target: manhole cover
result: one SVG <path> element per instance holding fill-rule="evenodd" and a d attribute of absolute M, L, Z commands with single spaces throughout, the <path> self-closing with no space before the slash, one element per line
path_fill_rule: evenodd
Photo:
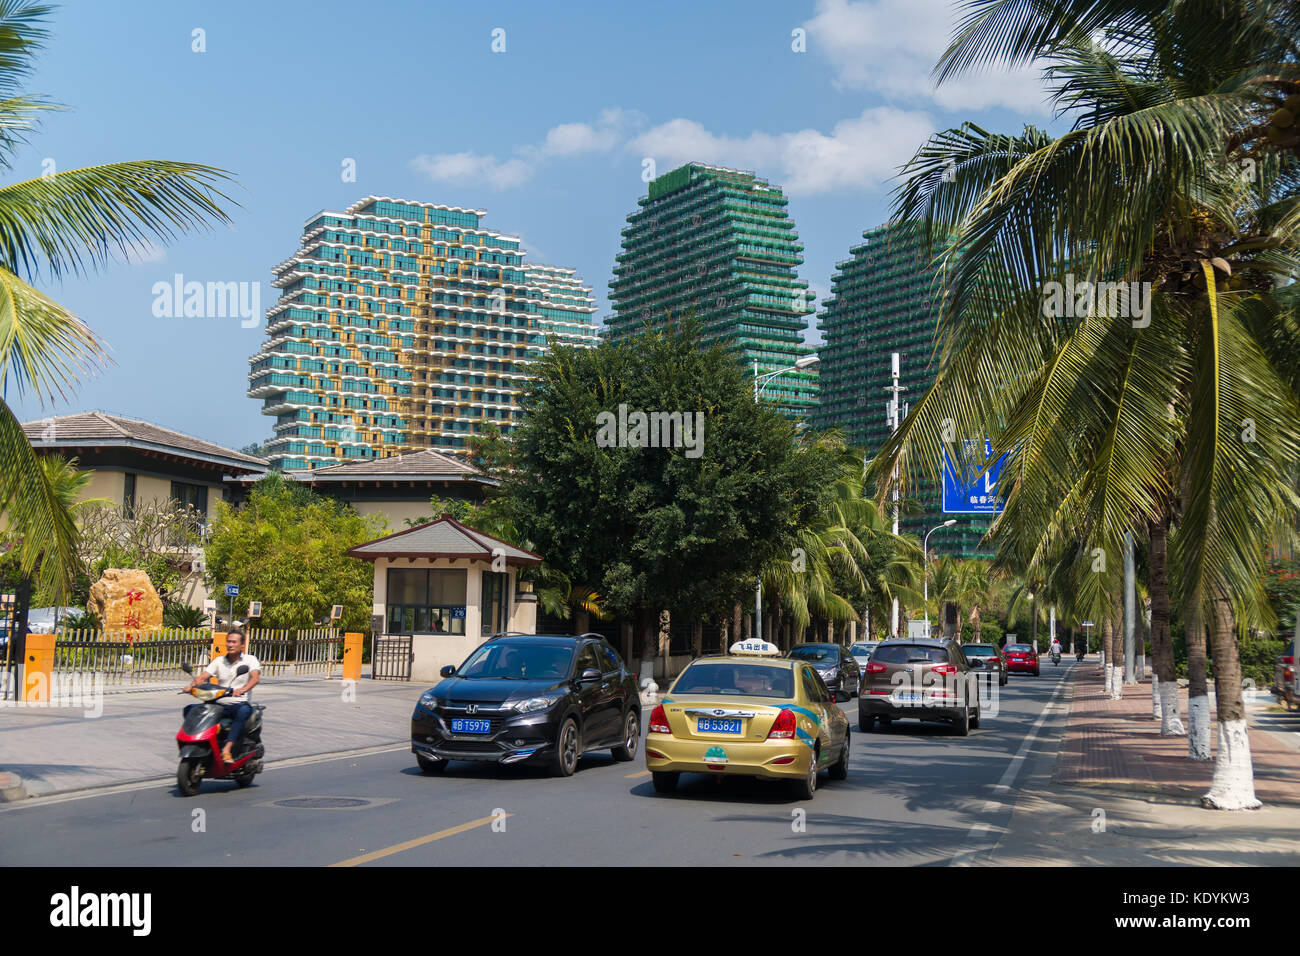
<path fill-rule="evenodd" d="M 275 806 L 291 808 L 316 809 L 350 809 L 369 805 L 371 801 L 363 799 L 334 797 L 303 797 L 280 800 L 273 802 Z"/>

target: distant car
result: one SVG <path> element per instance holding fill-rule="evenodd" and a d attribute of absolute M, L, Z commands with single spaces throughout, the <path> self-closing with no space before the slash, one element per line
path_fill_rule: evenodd
<path fill-rule="evenodd" d="M 879 645 L 880 641 L 865 641 L 861 642 L 857 642 L 850 646 L 849 653 L 858 661 L 860 668 L 869 662 L 874 651 Z"/>
<path fill-rule="evenodd" d="M 1039 656 L 1036 647 L 1032 644 L 1007 644 L 1003 649 L 1003 656 L 1008 674 L 1014 672 L 1030 673 L 1034 676 L 1039 676 L 1040 672 Z"/>
<path fill-rule="evenodd" d="M 1285 653 L 1279 657 L 1275 665 L 1275 676 L 1272 690 L 1276 698 L 1289 709 L 1300 706 L 1300 691 L 1297 686 L 1297 668 L 1293 644 L 1287 648 Z"/>
<path fill-rule="evenodd" d="M 807 643 L 795 645 L 786 655 L 792 659 L 806 661 L 815 667 L 836 701 L 853 699 L 859 695 L 861 684 L 861 669 L 856 658 L 839 645 L 832 643 Z"/>
<path fill-rule="evenodd" d="M 453 760 L 483 761 L 503 764 L 546 763 L 554 775 L 571 776 L 582 753 L 609 748 L 617 760 L 633 760 L 640 742 L 640 697 L 634 677 L 611 646 L 598 635 L 568 636 L 511 635 L 491 638 L 474 650 L 460 667 L 443 667 L 443 680 L 420 697 L 411 720 L 411 746 L 421 769 L 428 774 L 442 773 Z"/>
<path fill-rule="evenodd" d="M 850 746 L 849 721 L 810 662 L 782 657 L 777 647 L 765 641 L 742 641 L 732 645 L 729 655 L 698 658 L 684 669 L 650 717 L 645 752 L 655 791 L 662 793 L 675 791 L 682 771 L 784 780 L 790 782 L 798 799 L 812 799 L 820 770 L 827 769 L 832 780 L 847 778 Z"/>
<path fill-rule="evenodd" d="M 971 666 L 978 671 L 996 673 L 999 686 L 1005 685 L 1007 681 L 1006 665 L 996 645 L 989 643 L 970 643 L 962 645 L 962 650 Z"/>
<path fill-rule="evenodd" d="M 963 654 L 961 645 L 950 639 L 909 638 L 882 641 L 865 669 L 863 687 L 858 701 L 859 730 L 870 733 L 877 721 L 886 728 L 899 718 L 949 722 L 957 735 L 965 736 L 981 722 L 977 673 Z"/>

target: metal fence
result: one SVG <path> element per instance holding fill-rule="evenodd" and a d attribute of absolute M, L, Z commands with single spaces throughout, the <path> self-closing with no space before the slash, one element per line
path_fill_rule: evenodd
<path fill-rule="evenodd" d="M 188 662 L 198 670 L 211 660 L 212 634 L 206 629 L 163 629 L 145 634 L 84 629 L 60 631 L 56 639 L 53 672 L 59 678 L 101 674 L 105 685 L 179 682 L 187 678 L 181 664 Z M 263 677 L 291 678 L 296 677 L 331 678 L 341 667 L 343 640 L 338 631 L 331 629 L 291 630 L 249 629 L 247 651 L 258 659 Z"/>
<path fill-rule="evenodd" d="M 53 669 L 55 676 L 102 675 L 105 685 L 140 683 L 179 682 L 186 677 L 181 665 L 186 662 L 202 667 L 210 658 L 211 634 L 203 629 L 163 629 L 150 633 L 107 632 L 91 629 L 59 631 L 55 646 Z"/>

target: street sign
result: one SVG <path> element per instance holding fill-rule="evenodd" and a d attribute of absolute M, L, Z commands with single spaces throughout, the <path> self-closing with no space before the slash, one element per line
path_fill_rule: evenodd
<path fill-rule="evenodd" d="M 1007 455 L 1001 456 L 983 475 L 979 474 L 993 453 L 991 443 L 985 440 L 983 455 L 978 454 L 979 442 L 968 440 L 963 443 L 960 467 L 954 465 L 946 449 L 944 453 L 941 509 L 944 514 L 996 514 L 1002 512 L 1005 502 L 998 489 L 998 481 Z"/>
<path fill-rule="evenodd" d="M 1096 625 L 1091 620 L 1081 622 L 1080 627 L 1092 627 Z"/>
<path fill-rule="evenodd" d="M 258 618 L 262 616 L 262 602 L 258 601 L 251 601 L 249 605 L 247 616 L 250 618 Z"/>
<path fill-rule="evenodd" d="M 226 596 L 235 597 L 239 594 L 239 585 L 226 585 L 224 589 Z"/>

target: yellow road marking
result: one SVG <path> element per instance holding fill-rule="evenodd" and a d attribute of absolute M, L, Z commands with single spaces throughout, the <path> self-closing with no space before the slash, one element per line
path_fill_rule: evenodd
<path fill-rule="evenodd" d="M 489 824 L 499 819 L 505 819 L 515 814 L 509 813 L 481 818 L 385 848 L 341 861 L 330 865 L 332 867 L 350 867 L 360 865 L 461 833 Z"/>
<path fill-rule="evenodd" d="M 651 772 L 647 770 L 648 771 L 643 771 L 626 775 L 626 779 L 634 779 L 642 777 L 651 775 Z"/>

